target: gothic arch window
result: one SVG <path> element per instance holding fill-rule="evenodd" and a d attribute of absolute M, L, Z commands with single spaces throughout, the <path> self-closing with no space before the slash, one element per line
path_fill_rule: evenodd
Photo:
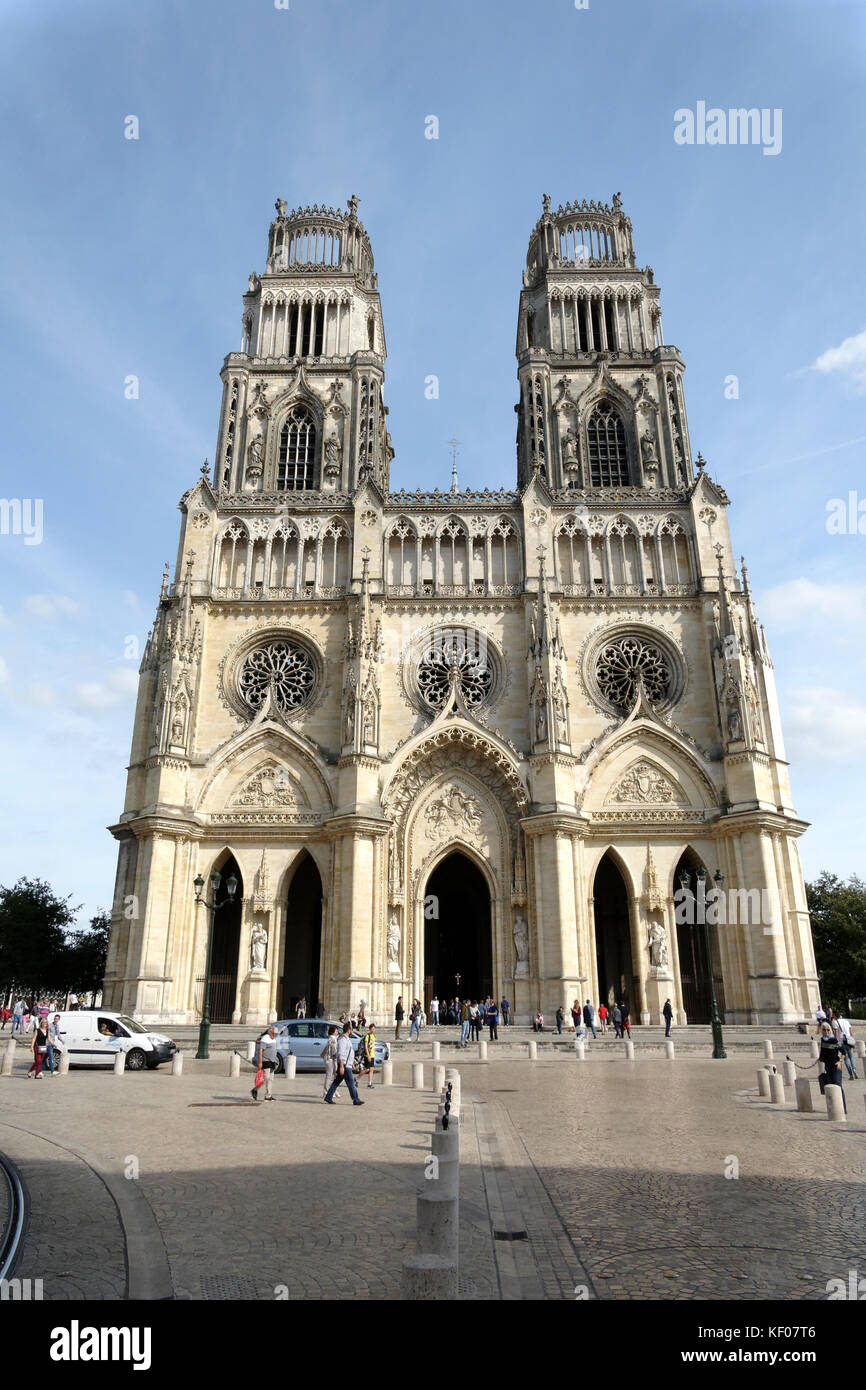
<path fill-rule="evenodd" d="M 470 542 L 465 527 L 458 521 L 451 517 L 441 529 L 438 538 L 439 572 L 439 589 L 465 588 L 468 582 L 471 559 Z"/>
<path fill-rule="evenodd" d="M 372 314 L 368 318 L 367 322 L 368 342 L 369 351 L 375 351 L 375 320 Z"/>
<path fill-rule="evenodd" d="M 581 587 L 585 593 L 591 577 L 589 559 L 591 552 L 586 533 L 577 517 L 567 517 L 560 525 L 557 535 L 557 548 L 556 555 L 559 579 L 561 584 L 568 587 Z"/>
<path fill-rule="evenodd" d="M 417 571 L 418 539 L 415 527 L 405 518 L 401 517 L 393 525 L 387 539 L 387 555 L 386 582 L 390 585 L 410 588 L 414 591 L 418 577 Z"/>
<path fill-rule="evenodd" d="M 687 537 L 684 529 L 675 518 L 665 518 L 659 528 L 660 556 L 661 577 L 667 590 L 676 592 L 689 587 L 692 581 L 691 567 Z"/>
<path fill-rule="evenodd" d="M 317 431 L 311 412 L 304 404 L 296 404 L 290 411 L 280 432 L 276 484 L 278 490 L 313 490 L 316 480 L 316 460 Z"/>
<path fill-rule="evenodd" d="M 270 562 L 270 571 L 268 581 L 270 591 L 278 590 L 289 591 L 288 596 L 293 595 L 296 585 L 298 550 L 298 538 L 296 529 L 290 522 L 282 521 L 271 536 Z"/>
<path fill-rule="evenodd" d="M 220 545 L 217 581 L 219 588 L 241 588 L 245 582 L 250 538 L 246 529 L 241 522 L 234 520 L 225 528 Z"/>
<path fill-rule="evenodd" d="M 338 519 L 332 519 L 322 533 L 320 590 L 337 590 L 344 591 L 348 581 L 349 557 L 348 532 L 345 526 Z"/>
<path fill-rule="evenodd" d="M 628 455 L 624 423 L 620 414 L 610 401 L 601 401 L 592 411 L 587 426 L 587 446 L 591 487 L 610 487 L 627 486 L 629 482 Z"/>
<path fill-rule="evenodd" d="M 624 518 L 615 518 L 609 529 L 609 551 L 612 572 L 611 576 L 612 592 L 623 590 L 632 593 L 640 592 L 641 576 L 638 549 L 638 538 L 632 525 Z"/>
<path fill-rule="evenodd" d="M 508 586 L 516 584 L 520 577 L 520 559 L 519 540 L 516 528 L 512 522 L 506 518 L 499 518 L 491 528 L 490 537 L 490 561 L 491 571 L 488 579 L 491 586 Z"/>

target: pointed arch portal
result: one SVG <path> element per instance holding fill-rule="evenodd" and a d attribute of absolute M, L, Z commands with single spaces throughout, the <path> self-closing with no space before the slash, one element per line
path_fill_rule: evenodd
<path fill-rule="evenodd" d="M 223 880 L 217 897 L 220 903 L 226 898 L 226 881 L 232 874 L 238 880 L 235 898 L 219 908 L 214 915 L 210 997 L 210 1018 L 212 1023 L 231 1023 L 236 1000 L 239 950 L 240 946 L 243 892 L 243 878 L 235 858 L 230 855 L 218 868 Z"/>
<path fill-rule="evenodd" d="M 602 858 L 595 875 L 593 890 L 596 953 L 599 1003 L 604 1003 L 609 1007 L 615 1002 L 627 1001 L 633 1016 L 637 1005 L 631 943 L 629 904 L 626 885 L 618 866 L 609 852 Z"/>
<path fill-rule="evenodd" d="M 318 867 L 309 853 L 304 851 L 292 876 L 287 898 L 282 971 L 279 985 L 280 1017 L 293 1017 L 295 1007 L 302 996 L 307 1000 L 307 1016 L 311 1017 L 317 1012 L 320 999 L 320 970 L 323 887 Z"/>
<path fill-rule="evenodd" d="M 429 875 L 425 891 L 425 926 L 424 967 L 426 1004 L 436 995 L 441 999 L 461 998 L 478 999 L 493 994 L 491 915 L 490 891 L 483 873 L 466 855 L 455 851 L 447 856 Z"/>

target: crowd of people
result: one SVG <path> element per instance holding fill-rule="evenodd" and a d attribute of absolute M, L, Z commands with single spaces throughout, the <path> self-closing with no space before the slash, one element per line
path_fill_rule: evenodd
<path fill-rule="evenodd" d="M 34 1007 L 23 995 L 0 1005 L 0 1031 L 4 1031 L 11 1017 L 12 1023 L 11 1036 L 17 1032 L 25 1035 L 38 1025 L 39 1021 L 53 1015 L 60 1009 L 64 1008 L 69 1011 L 78 1011 L 81 1006 L 78 994 L 72 993 L 67 996 L 65 1005 L 60 1003 L 56 997 L 48 1001 L 42 997 Z"/>

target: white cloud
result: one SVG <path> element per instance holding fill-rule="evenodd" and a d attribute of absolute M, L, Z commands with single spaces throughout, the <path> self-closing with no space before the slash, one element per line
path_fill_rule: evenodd
<path fill-rule="evenodd" d="M 89 709 L 99 710 L 108 708 L 124 701 L 138 690 L 138 673 L 132 666 L 113 668 L 107 675 L 104 681 L 93 681 L 81 683 L 76 687 L 76 695 L 79 703 Z"/>
<path fill-rule="evenodd" d="M 64 595 L 37 594 L 29 596 L 25 602 L 25 609 L 31 615 L 39 619 L 48 620 L 63 616 L 76 616 L 82 612 L 81 605 Z"/>
<path fill-rule="evenodd" d="M 9 673 L 6 661 L 0 656 L 0 684 L 4 684 L 8 682 L 9 678 Z"/>
<path fill-rule="evenodd" d="M 136 694 L 139 684 L 139 674 L 137 668 L 132 662 L 126 666 L 117 668 L 111 672 L 108 677 L 109 684 L 116 690 L 122 694 Z"/>
<path fill-rule="evenodd" d="M 811 364 L 810 369 L 825 375 L 839 374 L 858 394 L 866 393 L 866 329 L 857 335 L 847 338 L 838 346 L 827 349 Z"/>
<path fill-rule="evenodd" d="M 758 605 L 759 617 L 769 625 L 779 628 L 800 628 L 809 621 L 824 624 L 831 619 L 837 631 L 846 626 L 862 623 L 866 616 L 866 586 L 840 583 L 818 583 L 803 576 L 772 587 L 760 595 Z"/>
<path fill-rule="evenodd" d="M 138 596 L 134 591 L 128 590 L 123 590 L 123 596 L 124 600 L 130 608 L 137 612 L 140 608 L 140 604 Z"/>
<path fill-rule="evenodd" d="M 866 756 L 866 702 L 852 693 L 828 687 L 815 686 L 795 688 L 787 697 L 783 714 L 786 740 L 792 760 L 850 763 Z"/>

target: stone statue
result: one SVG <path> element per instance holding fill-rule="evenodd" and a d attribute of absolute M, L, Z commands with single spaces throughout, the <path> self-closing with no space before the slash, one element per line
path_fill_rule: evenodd
<path fill-rule="evenodd" d="M 727 715 L 727 721 L 729 740 L 739 740 L 742 736 L 742 730 L 740 713 L 738 708 L 734 705 L 729 705 Z"/>
<path fill-rule="evenodd" d="M 529 951 L 529 934 L 526 919 L 522 916 L 518 916 L 514 921 L 513 935 L 518 963 L 528 963 Z"/>
<path fill-rule="evenodd" d="M 286 200 L 278 198 L 275 203 L 275 207 L 278 217 L 284 217 L 286 214 L 287 204 Z"/>
<path fill-rule="evenodd" d="M 375 703 L 372 696 L 368 696 L 364 704 L 363 738 L 365 743 L 373 743 L 375 740 Z"/>
<path fill-rule="evenodd" d="M 648 464 L 657 462 L 657 458 L 654 439 L 650 431 L 646 430 L 641 438 L 641 451 L 644 464 Z"/>
<path fill-rule="evenodd" d="M 250 479 L 257 480 L 261 477 L 263 469 L 263 448 L 261 436 L 256 435 L 250 442 L 248 449 L 248 463 L 247 472 Z"/>
<path fill-rule="evenodd" d="M 325 441 L 325 473 L 330 476 L 338 476 L 341 470 L 341 459 L 342 449 L 337 437 L 334 433 Z"/>
<path fill-rule="evenodd" d="M 399 970 L 399 955 L 401 936 L 399 922 L 396 914 L 392 914 L 388 924 L 387 937 L 387 951 L 390 970 Z"/>
<path fill-rule="evenodd" d="M 577 451 L 578 445 L 578 436 L 573 428 L 569 427 L 563 438 L 563 450 L 564 466 L 567 472 L 573 472 L 579 468 Z"/>
<path fill-rule="evenodd" d="M 650 962 L 651 966 L 660 968 L 668 965 L 668 953 L 667 936 L 664 926 L 658 922 L 654 922 L 650 928 L 649 939 Z"/>
<path fill-rule="evenodd" d="M 614 213 L 619 213 L 622 209 L 622 201 L 620 192 L 616 192 L 613 196 L 612 207 Z"/>
<path fill-rule="evenodd" d="M 546 739 L 547 735 L 547 714 L 544 705 L 539 704 L 536 709 L 536 736 L 538 741 L 542 741 Z"/>
<path fill-rule="evenodd" d="M 172 725 L 172 739 L 175 744 L 180 744 L 183 738 L 184 724 L 182 716 L 178 713 L 174 719 Z"/>
<path fill-rule="evenodd" d="M 265 966 L 268 937 L 267 931 L 262 924 L 256 923 L 251 934 L 251 962 L 253 970 L 264 970 Z"/>
<path fill-rule="evenodd" d="M 249 277 L 248 284 L 248 293 L 252 294 L 257 292 L 260 287 L 260 280 L 256 272 L 252 272 Z"/>
<path fill-rule="evenodd" d="M 355 704 L 354 695 L 350 695 L 347 705 L 346 716 L 346 741 L 350 742 L 354 739 L 355 717 Z"/>
<path fill-rule="evenodd" d="M 551 201 L 550 195 L 543 194 L 543 211 L 545 215 L 550 215 Z"/>

